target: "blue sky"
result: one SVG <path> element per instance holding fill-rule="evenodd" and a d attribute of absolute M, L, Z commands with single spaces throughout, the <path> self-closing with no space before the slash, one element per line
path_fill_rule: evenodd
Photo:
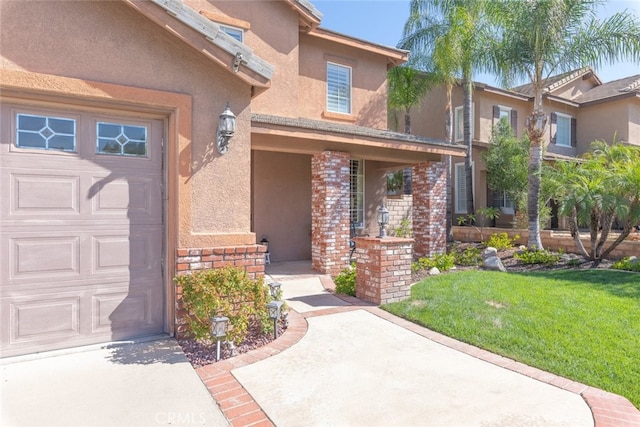
<path fill-rule="evenodd" d="M 323 14 L 322 27 L 348 35 L 388 46 L 396 46 L 402 35 L 403 27 L 409 12 L 409 0 L 310 0 Z M 627 62 L 597 69 L 596 74 L 605 82 L 633 75 L 640 74 L 640 65 Z M 601 17 L 609 16 L 618 11 L 629 10 L 640 18 L 640 0 L 610 0 L 598 10 Z M 489 84 L 498 85 L 492 75 L 483 74 L 475 76 L 475 80 Z"/>

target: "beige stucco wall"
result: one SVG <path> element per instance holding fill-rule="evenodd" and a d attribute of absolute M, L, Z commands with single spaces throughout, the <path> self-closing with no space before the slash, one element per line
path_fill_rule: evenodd
<path fill-rule="evenodd" d="M 295 10 L 282 1 L 243 1 L 240 8 L 238 2 L 232 1 L 212 1 L 210 6 L 206 1 L 201 0 L 197 10 L 209 10 L 250 23 L 250 29 L 245 32 L 244 43 L 252 49 L 257 56 L 264 59 L 272 65 L 275 69 L 269 89 L 252 98 L 252 112 L 293 117 L 297 117 L 298 99 L 298 62 L 299 40 L 298 15 Z"/>
<path fill-rule="evenodd" d="M 307 155 L 258 151 L 253 151 L 252 187 L 253 211 L 253 227 L 258 241 L 265 235 L 269 242 L 270 258 L 272 262 L 311 259 L 311 156 Z"/>
<path fill-rule="evenodd" d="M 562 85 L 553 91 L 552 94 L 560 97 L 572 99 L 577 97 L 595 87 L 596 83 L 592 75 L 591 77 L 574 79 L 574 80 L 566 84 Z"/>
<path fill-rule="evenodd" d="M 325 119 L 334 120 L 341 118 L 348 123 L 382 129 L 387 129 L 386 84 L 386 58 L 382 56 L 363 51 L 359 51 L 340 44 L 305 34 L 300 34 L 300 65 L 299 90 L 300 96 L 297 106 L 296 116 L 319 120 Z M 329 117 L 325 114 L 326 106 L 327 61 L 352 68 L 352 115 L 342 115 L 334 114 Z"/>
<path fill-rule="evenodd" d="M 180 172 L 178 187 L 178 246 L 213 246 L 224 243 L 248 243 L 256 241 L 250 230 L 250 109 L 250 87 L 139 13 L 120 2 L 3 2 L 1 14 L 2 35 L 0 50 L 2 68 L 27 71 L 162 91 L 186 94 L 192 98 L 191 135 L 178 146 L 168 147 L 171 156 L 168 161 L 178 163 Z M 228 100 L 238 118 L 238 129 L 227 156 L 217 155 L 214 139 L 218 118 Z M 168 135 L 168 141 L 176 141 L 175 135 Z"/>
<path fill-rule="evenodd" d="M 628 99 L 624 99 L 618 101 L 592 105 L 579 110 L 577 131 L 578 133 L 578 152 L 581 154 L 589 150 L 591 142 L 595 140 L 604 140 L 611 143 L 615 132 L 618 140 L 629 141 L 629 131 L 633 118 L 630 114 L 631 106 Z"/>

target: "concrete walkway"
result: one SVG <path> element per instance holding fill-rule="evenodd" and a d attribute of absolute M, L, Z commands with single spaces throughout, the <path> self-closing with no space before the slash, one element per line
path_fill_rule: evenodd
<path fill-rule="evenodd" d="M 308 263 L 279 263 L 268 266 L 267 279 L 280 282 L 290 310 L 290 326 L 283 336 L 269 345 L 243 355 L 200 368 L 197 371 L 233 426 L 430 426 L 594 426 L 622 426 L 640 426 L 640 413 L 626 399 L 522 364 L 457 341 L 406 321 L 354 298 L 337 297 L 327 290 L 334 284 L 328 276 L 320 276 L 310 271 Z"/>
<path fill-rule="evenodd" d="M 1 375 L 0 394 L 0 423 L 3 427 L 16 426 L 113 427 L 175 425 L 201 425 L 219 427 L 230 425 L 193 369 L 176 341 L 172 339 L 163 339 L 151 342 L 108 346 L 104 348 L 96 347 L 91 350 L 52 353 L 58 355 L 37 359 L 33 358 L 11 363 L 4 361 L 0 368 Z"/>

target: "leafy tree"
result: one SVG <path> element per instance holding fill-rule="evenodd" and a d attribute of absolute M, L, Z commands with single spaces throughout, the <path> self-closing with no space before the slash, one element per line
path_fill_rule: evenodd
<path fill-rule="evenodd" d="M 584 161 L 566 162 L 557 162 L 548 172 L 561 213 L 567 216 L 571 234 L 579 251 L 585 258 L 596 261 L 606 258 L 616 246 L 626 239 L 636 225 L 640 223 L 640 148 L 615 143 L 611 146 L 600 141 L 593 144 L 593 152 L 585 156 Z M 588 225 L 590 236 L 590 248 L 585 248 L 582 242 L 579 227 L 582 223 Z M 622 227 L 619 236 L 606 247 L 613 224 L 616 219 Z"/>
<path fill-rule="evenodd" d="M 527 191 L 527 169 L 529 146 L 529 142 L 526 135 L 519 139 L 515 137 L 513 130 L 508 122 L 503 118 L 494 126 L 487 151 L 483 153 L 482 157 L 487 170 L 487 181 L 489 188 L 493 191 L 504 191 L 510 199 L 515 201 L 517 209 L 521 209 L 525 207 Z"/>
<path fill-rule="evenodd" d="M 543 89 L 549 76 L 589 65 L 597 67 L 604 63 L 612 63 L 621 59 L 640 60 L 640 25 L 636 17 L 628 13 L 617 13 L 601 22 L 595 17 L 595 10 L 599 5 L 604 4 L 603 0 L 505 0 L 486 2 L 488 14 L 496 27 L 495 32 L 501 36 L 501 42 L 492 49 L 494 56 L 491 71 L 502 77 L 504 86 L 510 86 L 516 79 L 527 78 L 532 84 L 534 95 L 533 113 L 526 119 L 526 131 L 530 140 L 528 175 L 528 209 L 529 247 L 541 248 L 539 216 L 540 178 L 543 148 L 542 139 L 547 121 L 542 104 Z"/>

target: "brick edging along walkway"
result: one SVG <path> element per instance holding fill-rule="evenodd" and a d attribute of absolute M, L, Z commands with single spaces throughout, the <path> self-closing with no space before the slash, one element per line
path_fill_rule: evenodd
<path fill-rule="evenodd" d="M 456 340 L 398 317 L 356 298 L 339 296 L 345 301 L 353 305 L 318 310 L 302 314 L 289 310 L 289 326 L 281 336 L 267 345 L 232 358 L 198 368 L 195 370 L 233 427 L 247 426 L 258 427 L 275 426 L 252 397 L 230 372 L 234 369 L 265 359 L 281 352 L 295 344 L 306 334 L 308 327 L 307 318 L 363 309 L 379 317 L 433 341 L 485 361 L 582 396 L 593 414 L 595 427 L 640 427 L 640 411 L 636 408 L 624 397 L 558 376 Z"/>

